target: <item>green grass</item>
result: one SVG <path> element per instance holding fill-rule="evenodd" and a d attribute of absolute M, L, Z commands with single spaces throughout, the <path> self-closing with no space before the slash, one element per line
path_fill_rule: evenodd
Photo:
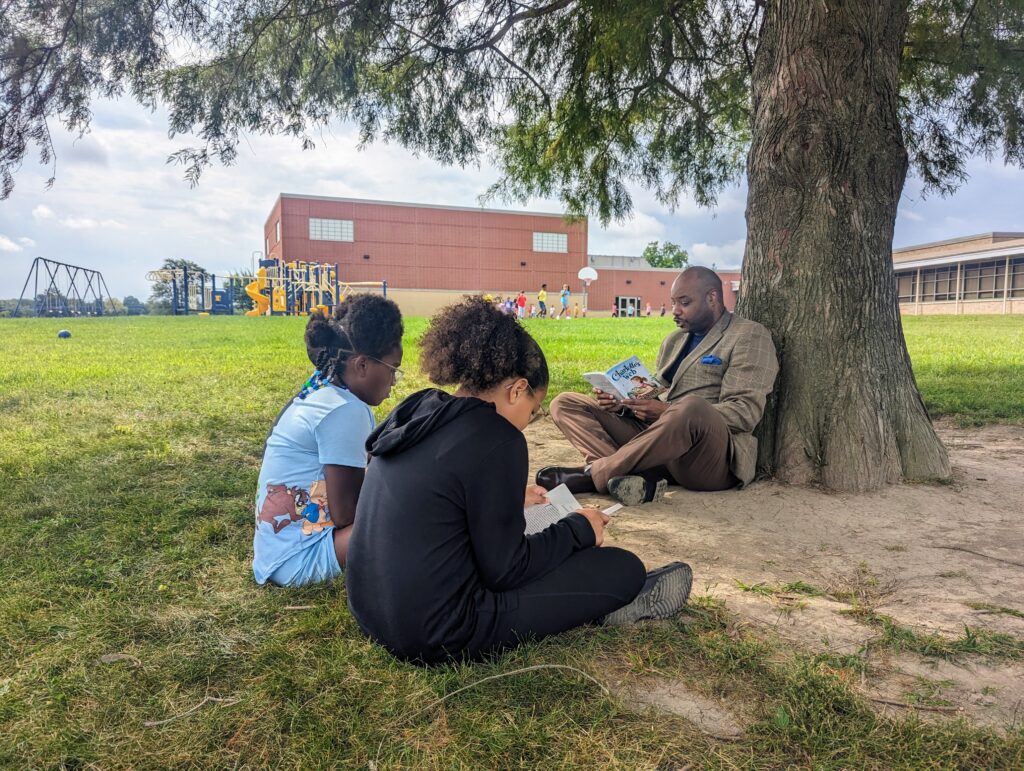
<path fill-rule="evenodd" d="M 420 668 L 398 662 L 361 636 L 346 608 L 343 582 L 297 591 L 257 588 L 251 578 L 252 505 L 263 437 L 280 406 L 309 373 L 301 347 L 302 319 L 125 318 L 75 321 L 0 320 L 0 562 L 5 567 L 0 603 L 0 768 L 163 768 L 171 766 L 496 768 L 849 767 L 1022 767 L 1024 734 L 1003 736 L 959 722 L 937 725 L 880 718 L 854 693 L 839 663 L 794 654 L 737 628 L 724 607 L 699 597 L 688 619 L 635 630 L 577 630 L 483 664 Z M 537 670 L 481 684 L 421 713 L 434 700 L 484 677 L 539 663 L 576 666 L 609 685 L 657 675 L 678 678 L 694 689 L 729 703 L 751 723 L 745 739 L 727 744 L 711 740 L 680 719 L 635 712 L 570 670 Z M 578 373 L 634 352 L 651 363 L 667 324 L 662 320 L 593 320 L 531 323 L 552 362 L 554 392 L 583 386 Z M 1020 419 L 1008 406 L 982 413 L 967 396 L 936 397 L 935 378 L 918 374 L 930 404 L 960 405 L 969 420 Z M 912 348 L 941 338 L 946 357 L 928 349 L 932 372 L 957 365 L 941 335 L 916 318 L 907 326 Z M 401 396 L 425 384 L 415 372 L 416 342 L 426 322 L 411 319 Z M 1010 405 L 1014 383 L 987 377 L 963 381 L 995 402 Z M 1021 321 L 990 319 L 985 328 L 1000 340 L 1020 339 Z M 227 699 L 157 728 L 143 725 L 183 713 L 208 696 Z M 1001 365 L 1021 372 L 1020 344 L 1015 352 L 992 353 Z M 113 652 L 133 657 L 104 664 L 100 658 Z M 74 333 L 68 342 L 54 336 L 65 325 Z"/>
<path fill-rule="evenodd" d="M 1024 316 L 912 316 L 903 318 L 906 338 L 918 384 L 926 405 L 933 417 L 950 416 L 963 426 L 978 425 L 995 422 L 1024 424 Z"/>

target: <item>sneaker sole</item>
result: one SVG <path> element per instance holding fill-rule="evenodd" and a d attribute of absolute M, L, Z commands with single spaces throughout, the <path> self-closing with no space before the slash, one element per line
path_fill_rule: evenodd
<path fill-rule="evenodd" d="M 624 506 L 635 506 L 645 503 L 646 481 L 643 477 L 636 475 L 629 475 L 611 479 L 608 484 L 609 493 Z M 656 482 L 654 495 L 649 503 L 658 502 L 663 498 L 667 489 L 667 480 L 661 479 Z"/>
<path fill-rule="evenodd" d="M 657 581 L 651 592 L 652 597 L 650 605 L 652 618 L 659 619 L 670 618 L 679 612 L 687 603 L 692 587 L 692 568 L 684 563 L 676 569 L 668 571 Z"/>
<path fill-rule="evenodd" d="M 642 620 L 659 619 L 667 619 L 678 613 L 686 604 L 692 588 L 692 571 L 689 565 L 682 563 L 676 563 L 660 575 L 649 591 L 637 597 L 633 602 L 605 616 L 602 623 L 607 626 L 617 626 L 630 625 Z"/>

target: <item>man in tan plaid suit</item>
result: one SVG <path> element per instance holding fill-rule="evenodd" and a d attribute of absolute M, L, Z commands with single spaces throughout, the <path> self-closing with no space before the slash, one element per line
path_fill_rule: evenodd
<path fill-rule="evenodd" d="M 672 285 L 672 312 L 678 328 L 663 341 L 656 363 L 657 379 L 668 389 L 656 399 L 628 399 L 621 402 L 595 389 L 595 398 L 566 392 L 553 399 L 550 409 L 554 422 L 585 458 L 588 465 L 582 468 L 547 467 L 538 472 L 537 483 L 549 489 L 565 482 L 573 492 L 608 492 L 629 505 L 660 498 L 669 479 L 691 490 L 722 490 L 751 482 L 755 474 L 757 441 L 751 433 L 759 421 L 779 368 L 770 333 L 761 325 L 726 312 L 722 300 L 722 283 L 717 274 L 705 267 L 691 267 L 679 275 Z"/>

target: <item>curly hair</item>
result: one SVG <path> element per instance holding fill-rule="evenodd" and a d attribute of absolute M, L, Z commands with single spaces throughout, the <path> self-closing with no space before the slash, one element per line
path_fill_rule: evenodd
<path fill-rule="evenodd" d="M 394 302 L 378 295 L 370 294 L 357 294 L 350 297 L 336 308 L 331 319 L 318 312 L 312 314 L 305 330 L 305 340 L 308 356 L 313 365 L 327 377 L 340 376 L 349 357 L 356 354 L 362 354 L 379 359 L 387 355 L 400 345 L 404 329 L 400 310 Z"/>
<path fill-rule="evenodd" d="M 430 327 L 421 340 L 421 367 L 433 383 L 440 385 L 459 384 L 476 393 L 487 391 L 510 377 L 524 377 L 533 389 L 546 388 L 550 379 L 545 356 L 537 343 L 514 317 L 501 312 L 492 304 L 481 298 L 474 297 L 443 309 L 431 319 Z"/>

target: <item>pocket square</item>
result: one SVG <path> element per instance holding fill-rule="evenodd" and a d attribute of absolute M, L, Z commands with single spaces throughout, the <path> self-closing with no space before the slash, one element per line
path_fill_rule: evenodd
<path fill-rule="evenodd" d="M 713 365 L 720 365 L 723 363 L 719 357 L 712 355 L 705 355 L 700 359 L 700 363 L 704 364 Z"/>

